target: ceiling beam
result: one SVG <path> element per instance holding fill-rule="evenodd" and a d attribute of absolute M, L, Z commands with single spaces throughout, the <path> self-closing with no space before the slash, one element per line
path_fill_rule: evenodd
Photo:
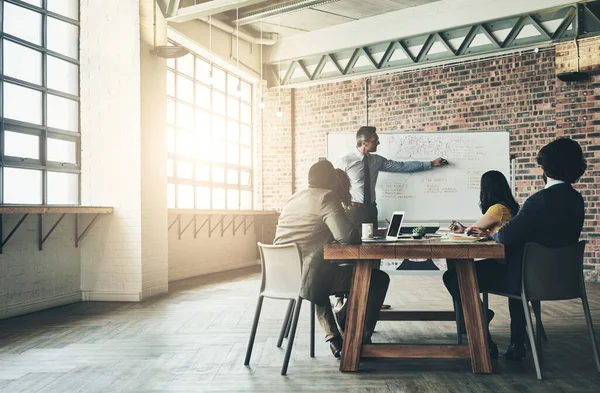
<path fill-rule="evenodd" d="M 267 0 L 213 0 L 202 3 L 177 9 L 176 13 L 165 19 L 170 22 L 180 23 L 195 19 L 204 18 L 219 13 L 264 2 Z M 171 3 L 179 3 L 179 0 L 172 0 Z"/>

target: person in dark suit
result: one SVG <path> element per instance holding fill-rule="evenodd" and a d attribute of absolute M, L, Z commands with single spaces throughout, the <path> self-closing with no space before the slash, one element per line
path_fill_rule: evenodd
<path fill-rule="evenodd" d="M 542 168 L 545 187 L 527 199 L 516 216 L 503 226 L 499 231 L 492 235 L 486 230 L 476 227 L 470 228 L 468 233 L 477 236 L 489 236 L 497 242 L 505 245 L 506 264 L 493 260 L 478 261 L 475 266 L 480 290 L 516 293 L 520 293 L 522 260 L 525 242 L 534 242 L 547 247 L 561 247 L 578 242 L 584 222 L 584 202 L 580 193 L 573 188 L 572 184 L 578 181 L 588 167 L 580 146 L 576 141 L 566 138 L 561 138 L 555 140 L 542 148 L 537 155 L 537 162 Z M 516 360 L 525 357 L 526 322 L 521 300 L 508 299 L 511 322 L 511 330 L 510 344 L 503 357 L 509 360 Z M 455 299 L 461 299 L 455 272 L 448 271 L 444 275 L 444 284 Z"/>

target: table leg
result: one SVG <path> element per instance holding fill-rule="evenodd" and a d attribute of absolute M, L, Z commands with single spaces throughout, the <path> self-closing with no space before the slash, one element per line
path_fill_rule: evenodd
<path fill-rule="evenodd" d="M 373 266 L 373 260 L 357 260 L 353 269 L 351 286 L 349 296 L 346 313 L 346 322 L 343 345 L 340 364 L 340 371 L 357 371 L 359 366 L 367 305 L 368 297 Z"/>
<path fill-rule="evenodd" d="M 490 358 L 485 325 L 483 319 L 483 314 L 481 302 L 479 296 L 479 290 L 473 258 L 459 261 L 455 261 L 463 311 L 471 356 L 473 373 L 492 373 L 492 367 Z"/>

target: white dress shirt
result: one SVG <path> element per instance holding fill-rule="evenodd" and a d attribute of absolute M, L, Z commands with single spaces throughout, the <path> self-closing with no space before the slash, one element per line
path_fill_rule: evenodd
<path fill-rule="evenodd" d="M 378 174 L 381 171 L 387 172 L 406 173 L 417 172 L 432 169 L 431 161 L 411 161 L 403 162 L 390 160 L 376 154 L 369 153 L 365 154 L 361 153 L 358 149 L 355 149 L 344 156 L 336 163 L 336 167 L 342 169 L 348 174 L 351 184 L 351 190 L 352 202 L 360 203 L 364 203 L 364 159 L 369 159 L 369 165 L 371 192 L 371 201 L 376 201 L 375 187 L 377 182 Z"/>
<path fill-rule="evenodd" d="M 556 185 L 565 183 L 564 181 L 560 180 L 552 180 L 545 185 L 544 189 L 546 189 Z"/>

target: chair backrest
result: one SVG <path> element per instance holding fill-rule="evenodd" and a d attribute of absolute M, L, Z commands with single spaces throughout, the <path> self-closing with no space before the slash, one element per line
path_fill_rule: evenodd
<path fill-rule="evenodd" d="M 529 300 L 565 300 L 581 297 L 585 288 L 583 281 L 583 260 L 586 241 L 580 241 L 577 243 L 559 248 L 548 248 L 536 243 L 526 243 L 524 248 L 522 272 L 522 287 Z"/>
<path fill-rule="evenodd" d="M 298 246 L 294 243 L 279 245 L 267 245 L 257 242 L 261 257 L 262 273 L 261 294 L 268 297 L 286 299 L 296 299 L 299 295 L 301 286 L 302 264 L 301 252 Z"/>

